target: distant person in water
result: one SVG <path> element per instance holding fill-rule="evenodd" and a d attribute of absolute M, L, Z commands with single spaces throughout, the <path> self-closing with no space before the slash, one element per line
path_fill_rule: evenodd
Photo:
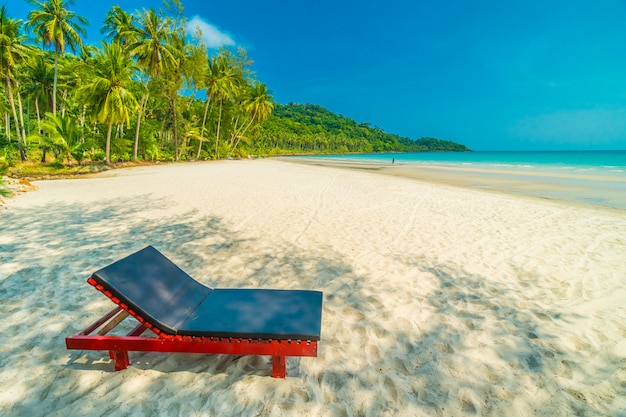
<path fill-rule="evenodd" d="M 392 158 L 392 164 L 395 164 L 395 158 Z"/>

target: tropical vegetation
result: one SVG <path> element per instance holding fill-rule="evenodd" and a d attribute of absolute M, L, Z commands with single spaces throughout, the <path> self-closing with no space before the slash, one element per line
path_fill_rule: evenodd
<path fill-rule="evenodd" d="M 0 197 L 7 197 L 11 195 L 11 194 L 10 190 L 6 187 L 6 182 L 2 177 L 4 173 L 5 173 L 7 168 L 6 163 L 5 165 L 1 159 L 0 162 Z"/>
<path fill-rule="evenodd" d="M 252 140 L 250 149 L 260 154 L 282 154 L 289 153 L 304 154 L 327 153 L 360 153 L 381 152 L 470 151 L 466 146 L 449 141 L 432 138 L 423 138 L 416 140 L 384 132 L 381 128 L 365 123 L 359 123 L 349 118 L 333 113 L 319 105 L 289 103 L 285 105 L 277 104 L 268 120 L 257 131 Z"/>
<path fill-rule="evenodd" d="M 97 45 L 85 43 L 85 29 L 89 23 L 71 10 L 72 0 L 26 0 L 34 7 L 25 21 L 9 17 L 5 6 L 0 7 L 0 158 L 7 166 L 23 160 L 77 166 L 90 162 L 206 160 L 261 155 L 309 153 L 444 150 L 468 150 L 460 145 L 434 139 L 410 140 L 332 113 L 317 105 L 276 104 L 268 87 L 257 79 L 252 69 L 253 62 L 243 48 L 209 49 L 202 41 L 201 33 L 190 36 L 187 32 L 182 3 L 178 0 L 169 0 L 162 9 L 145 9 L 130 11 L 118 6 L 113 6 L 103 18 L 101 32 L 104 40 Z"/>

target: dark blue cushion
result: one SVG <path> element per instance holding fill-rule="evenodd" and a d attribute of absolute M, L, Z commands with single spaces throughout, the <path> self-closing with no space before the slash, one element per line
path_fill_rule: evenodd
<path fill-rule="evenodd" d="M 176 334 L 179 326 L 197 307 L 212 290 L 199 283 L 183 271 L 153 247 L 149 246 L 94 273 L 91 277 L 141 316 L 162 331 L 171 334 Z"/>
<path fill-rule="evenodd" d="M 179 335 L 224 336 L 246 338 L 260 338 L 320 340 L 322 293 L 318 291 L 251 289 L 214 289 L 188 318 L 179 326 Z"/>
<path fill-rule="evenodd" d="M 151 245 L 94 273 L 92 278 L 146 320 L 165 333 L 196 336 L 239 337 L 244 338 L 320 340 L 321 327 L 322 293 L 318 291 L 254 289 L 212 289 L 201 284 L 188 275 Z"/>

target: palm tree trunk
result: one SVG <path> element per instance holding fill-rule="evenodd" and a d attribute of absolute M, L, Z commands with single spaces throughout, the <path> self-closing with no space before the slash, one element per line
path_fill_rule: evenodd
<path fill-rule="evenodd" d="M 41 124 L 41 120 L 40 111 L 38 103 L 38 99 L 35 99 L 35 103 L 37 122 L 37 128 L 38 128 L 37 132 L 40 133 L 41 133 L 41 129 L 40 128 Z"/>
<path fill-rule="evenodd" d="M 35 103 L 37 118 L 37 132 L 40 136 L 43 133 L 41 127 L 41 118 L 40 111 L 38 103 L 39 99 L 35 99 Z M 46 147 L 44 144 L 42 147 L 42 155 L 41 162 L 45 164 L 46 154 Z M 40 139 L 40 143 L 41 145 L 41 141 Z"/>
<path fill-rule="evenodd" d="M 173 115 L 173 136 L 175 151 L 175 160 L 179 162 L 179 156 L 178 135 L 177 122 L 176 101 L 174 97 L 172 100 L 171 98 L 171 103 Z"/>
<path fill-rule="evenodd" d="M 25 147 L 26 145 L 26 133 L 23 114 L 23 107 L 22 103 L 21 96 L 18 91 L 17 97 L 18 99 L 18 104 L 20 120 L 22 136 L 24 143 Z"/>
<path fill-rule="evenodd" d="M 81 131 L 80 143 L 83 144 L 85 140 L 84 136 L 85 136 L 84 132 L 85 128 L 85 123 L 87 106 L 83 105 L 81 113 L 79 119 L 80 123 Z"/>
<path fill-rule="evenodd" d="M 106 140 L 105 151 L 105 164 L 110 165 L 111 163 L 110 159 L 111 139 L 111 135 L 113 126 L 113 122 L 109 122 Z"/>
<path fill-rule="evenodd" d="M 61 110 L 61 116 L 64 117 L 65 117 L 65 113 L 66 107 L 67 106 L 63 105 L 66 101 L 67 97 L 67 90 L 64 90 L 62 94 L 63 99 L 61 105 L 62 105 Z"/>
<path fill-rule="evenodd" d="M 230 145 L 232 146 L 234 143 L 238 133 L 240 129 L 239 124 L 240 119 L 240 115 L 237 115 L 237 117 L 232 119 L 232 124 L 233 126 L 230 139 Z"/>
<path fill-rule="evenodd" d="M 8 112 L 5 112 L 5 133 L 9 144 L 10 143 L 11 143 L 10 123 L 10 116 Z"/>
<path fill-rule="evenodd" d="M 56 101 L 57 89 L 58 67 L 58 56 L 59 54 L 57 50 L 55 50 L 54 72 L 54 73 L 52 101 L 53 113 L 56 117 Z"/>
<path fill-rule="evenodd" d="M 209 107 L 210 99 L 211 99 L 210 95 L 207 94 L 207 100 L 204 113 L 203 118 L 201 133 L 201 137 L 204 138 L 204 134 Z M 199 141 L 199 143 L 197 155 L 196 159 L 200 159 L 201 150 L 203 141 Z"/>
<path fill-rule="evenodd" d="M 222 113 L 222 98 L 220 98 L 220 107 L 219 112 L 217 129 L 216 140 L 216 150 L 215 159 L 219 159 L 219 143 L 220 129 Z"/>
<path fill-rule="evenodd" d="M 16 110 L 15 105 L 11 83 L 11 81 L 7 75 L 5 78 L 5 82 L 7 87 L 7 91 L 15 123 L 15 126 L 20 157 L 22 161 L 26 161 L 26 154 L 24 149 L 19 126 L 19 121 Z"/>
<path fill-rule="evenodd" d="M 237 139 L 228 156 L 229 159 L 232 155 L 232 154 L 238 145 L 240 141 L 241 138 L 253 123 L 255 118 L 256 118 L 257 112 L 258 109 L 255 109 L 255 111 L 250 121 L 245 127 L 242 124 L 242 128 L 238 131 L 234 133 Z"/>
<path fill-rule="evenodd" d="M 138 147 L 140 128 L 142 115 L 144 109 L 147 104 L 149 93 L 147 90 L 147 80 L 146 83 L 146 93 L 142 97 L 138 111 L 136 129 L 135 134 L 135 138 L 133 152 L 133 161 L 137 160 L 138 152 Z"/>

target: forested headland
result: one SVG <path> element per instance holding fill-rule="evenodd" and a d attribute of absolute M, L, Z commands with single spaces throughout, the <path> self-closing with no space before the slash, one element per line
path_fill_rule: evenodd
<path fill-rule="evenodd" d="M 277 104 L 269 118 L 256 131 L 251 143 L 251 150 L 265 155 L 293 153 L 300 154 L 337 153 L 403 152 L 446 151 L 464 152 L 469 150 L 466 146 L 449 141 L 426 137 L 416 140 L 384 132 L 381 128 L 372 126 L 368 123 L 359 123 L 349 118 L 333 113 L 319 105 L 290 103 L 286 105 Z"/>
<path fill-rule="evenodd" d="M 202 160 L 285 154 L 404 151 L 467 151 L 463 145 L 430 138 L 414 140 L 387 133 L 381 129 L 337 115 L 317 105 L 276 104 L 270 89 L 256 77 L 252 61 L 243 48 L 209 49 L 203 42 L 199 32 L 189 36 L 182 2 L 169 0 L 159 9 L 128 10 L 117 6 L 112 7 L 100 22 L 89 22 L 71 10 L 72 1 L 62 0 L 29 1 L 34 7 L 24 21 L 11 17 L 5 4 L 0 10 L 0 173 L 8 167 L 25 163 L 61 166 L 75 166 L 133 161 L 169 161 Z M 103 40 L 96 44 L 86 44 L 86 27 L 91 24 L 99 25 Z"/>

